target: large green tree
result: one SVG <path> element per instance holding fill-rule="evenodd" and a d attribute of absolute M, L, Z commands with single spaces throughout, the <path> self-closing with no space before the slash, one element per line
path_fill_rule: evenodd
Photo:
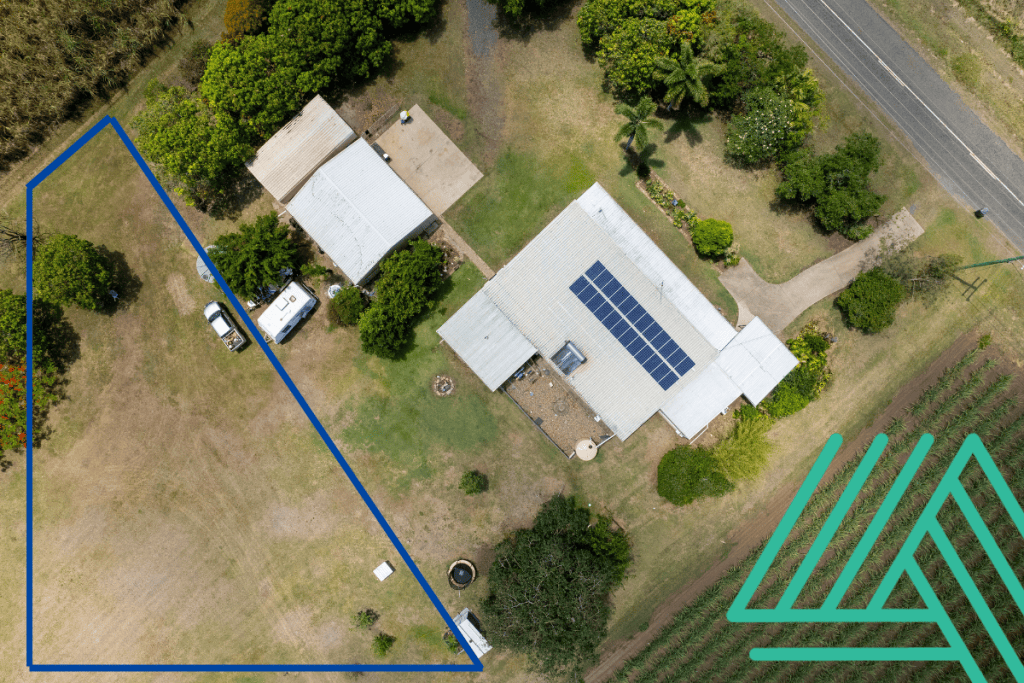
<path fill-rule="evenodd" d="M 380 266 L 380 275 L 375 284 L 376 295 L 369 308 L 361 314 L 358 325 L 362 347 L 365 352 L 387 358 L 396 358 L 411 339 L 414 319 L 426 306 L 443 281 L 442 266 L 444 262 L 444 253 L 440 248 L 420 238 L 412 242 L 411 249 L 399 251 L 385 259 Z"/>
<path fill-rule="evenodd" d="M 836 305 L 843 313 L 849 325 L 869 333 L 876 333 L 894 324 L 896 311 L 905 294 L 901 283 L 877 267 L 859 275 L 836 299 Z"/>
<path fill-rule="evenodd" d="M 877 212 L 886 198 L 869 188 L 869 175 L 879 168 L 880 141 L 869 133 L 858 132 L 852 134 L 831 154 L 816 156 L 808 149 L 801 148 L 787 156 L 783 169 L 783 180 L 775 191 L 780 198 L 808 203 L 814 205 L 814 216 L 826 231 L 837 231 L 851 239 L 862 239 L 872 232 L 863 222 Z"/>
<path fill-rule="evenodd" d="M 743 113 L 732 118 L 727 129 L 726 151 L 729 156 L 743 164 L 750 165 L 763 163 L 773 159 L 803 141 L 795 139 L 791 134 L 794 117 L 794 110 L 791 102 L 770 88 L 762 87 L 746 93 L 743 97 Z"/>
<path fill-rule="evenodd" d="M 0 452 L 24 449 L 27 443 L 27 368 L 23 361 L 19 363 L 0 363 Z M 46 410 L 58 397 L 57 392 L 60 378 L 55 366 L 49 363 L 35 364 L 33 376 L 33 416 L 34 436 L 38 438 L 42 432 L 41 428 Z M 11 461 L 0 455 L 0 470 L 6 470 Z"/>
<path fill-rule="evenodd" d="M 611 609 L 607 596 L 621 582 L 629 563 L 629 540 L 623 532 L 612 531 L 609 521 L 600 519 L 591 527 L 591 514 L 572 498 L 559 495 L 545 503 L 537 515 L 531 528 L 514 531 L 495 547 L 495 559 L 488 573 L 490 595 L 483 605 L 482 614 L 489 641 L 496 646 L 524 653 L 545 673 L 578 672 L 595 658 L 597 647 L 604 638 Z"/>
<path fill-rule="evenodd" d="M 37 362 L 43 359 L 57 363 L 65 356 L 66 346 L 71 343 L 72 329 L 63 317 L 63 311 L 59 305 L 37 297 L 33 302 L 33 357 Z M 0 290 L 0 362 L 9 364 L 22 362 L 27 354 L 27 298 L 10 290 Z"/>
<path fill-rule="evenodd" d="M 615 106 L 615 112 L 622 116 L 626 117 L 627 121 L 621 125 L 614 138 L 617 142 L 628 136 L 625 150 L 629 152 L 635 139 L 637 146 L 637 153 L 641 155 L 649 144 L 648 129 L 663 130 L 661 122 L 651 118 L 656 110 L 656 106 L 650 97 L 643 97 L 636 106 L 631 106 L 625 103 L 620 103 Z"/>
<path fill-rule="evenodd" d="M 667 89 L 664 101 L 669 107 L 678 109 L 684 100 L 689 99 L 702 107 L 708 106 L 710 96 L 705 82 L 712 77 L 720 74 L 724 67 L 695 55 L 690 44 L 684 42 L 677 57 L 660 57 L 654 61 L 658 76 Z"/>
<path fill-rule="evenodd" d="M 297 245 L 290 239 L 288 227 L 280 223 L 276 214 L 258 216 L 252 224 L 240 224 L 238 232 L 227 233 L 217 238 L 214 243 L 215 249 L 210 250 L 210 257 L 230 288 L 237 294 L 247 298 L 255 297 L 261 287 L 281 283 L 281 270 L 296 267 Z"/>
<path fill-rule="evenodd" d="M 98 310 L 111 301 L 109 293 L 114 284 L 113 271 L 111 264 L 92 243 L 73 235 L 52 235 L 38 250 L 33 268 L 34 281 L 41 298 L 60 305 L 77 305 L 88 310 Z"/>
<path fill-rule="evenodd" d="M 656 60 L 669 54 L 675 41 L 668 33 L 666 22 L 651 18 L 627 18 L 610 34 L 601 39 L 599 48 L 596 54 L 598 63 L 604 70 L 607 83 L 617 97 L 635 102 L 637 97 L 650 95 L 656 84 Z"/>

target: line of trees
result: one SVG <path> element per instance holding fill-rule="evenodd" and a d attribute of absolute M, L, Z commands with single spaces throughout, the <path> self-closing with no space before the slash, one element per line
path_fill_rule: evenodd
<path fill-rule="evenodd" d="M 196 91 L 154 84 L 147 89 L 146 107 L 132 123 L 138 132 L 137 146 L 157 166 L 164 182 L 172 186 L 189 204 L 205 208 L 228 195 L 237 183 L 245 161 L 251 157 L 257 146 L 272 135 L 316 93 L 365 79 L 391 55 L 392 45 L 388 38 L 414 24 L 422 24 L 435 16 L 436 0 L 408 0 L 397 3 L 373 0 L 278 0 L 263 17 L 264 6 L 250 0 L 234 1 L 229 6 L 224 39 L 210 48 Z"/>

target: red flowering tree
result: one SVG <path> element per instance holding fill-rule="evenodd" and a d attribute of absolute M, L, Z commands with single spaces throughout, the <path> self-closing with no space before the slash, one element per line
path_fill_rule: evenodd
<path fill-rule="evenodd" d="M 0 365 L 0 451 L 19 450 L 25 448 L 27 439 L 27 373 L 25 364 Z M 43 414 L 56 398 L 56 389 L 59 377 L 55 368 L 50 363 L 36 369 L 33 385 L 33 407 L 34 423 L 37 433 Z"/>

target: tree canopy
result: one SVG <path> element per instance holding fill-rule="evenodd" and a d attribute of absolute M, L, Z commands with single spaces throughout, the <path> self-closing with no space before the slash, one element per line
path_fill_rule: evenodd
<path fill-rule="evenodd" d="M 110 263 L 91 242 L 72 235 L 54 235 L 47 239 L 37 252 L 33 269 L 34 281 L 41 298 L 60 305 L 77 305 L 88 310 L 98 310 L 110 301 L 109 292 L 113 285 L 113 271 Z"/>
<path fill-rule="evenodd" d="M 837 146 L 834 153 L 816 156 L 806 148 L 799 149 L 787 156 L 783 170 L 783 180 L 775 192 L 780 198 L 813 204 L 815 217 L 825 230 L 839 232 L 850 239 L 862 239 L 872 232 L 863 222 L 876 213 L 884 202 L 885 196 L 873 192 L 869 187 L 869 175 L 878 170 L 881 145 L 878 139 L 868 133 L 856 132 L 848 136 L 844 144 Z"/>
<path fill-rule="evenodd" d="M 676 40 L 669 36 L 666 23 L 649 17 L 639 18 L 626 18 L 611 34 L 601 39 L 597 55 L 598 64 L 604 69 L 607 82 L 617 97 L 632 101 L 651 92 L 653 85 L 656 81 L 656 63 L 658 59 L 667 56 Z"/>
<path fill-rule="evenodd" d="M 615 106 L 616 113 L 628 119 L 621 125 L 614 138 L 616 142 L 628 136 L 626 147 L 627 152 L 630 150 L 635 139 L 637 147 L 637 153 L 642 155 L 649 143 L 648 138 L 648 129 L 662 130 L 663 126 L 661 122 L 651 118 L 657 108 L 651 97 L 643 97 L 636 106 L 632 107 L 625 103 L 620 103 Z"/>
<path fill-rule="evenodd" d="M 877 267 L 859 275 L 836 299 L 836 305 L 840 308 L 851 327 L 858 328 L 870 333 L 877 333 L 893 324 L 898 306 L 904 296 L 904 290 L 899 281 L 887 274 L 881 268 Z"/>
<path fill-rule="evenodd" d="M 600 517 L 594 526 L 590 526 L 591 514 L 573 498 L 559 495 L 546 502 L 535 518 L 533 527 L 512 532 L 494 548 L 496 557 L 487 575 L 491 593 L 483 605 L 482 614 L 489 641 L 494 645 L 527 654 L 539 669 L 548 673 L 578 671 L 596 657 L 596 648 L 604 638 L 611 609 L 608 598 L 611 591 L 621 582 L 630 561 L 629 540 L 624 532 L 612 530 L 610 520 Z"/>
<path fill-rule="evenodd" d="M 733 230 L 731 225 L 727 222 L 715 219 L 693 220 L 691 227 L 691 234 L 695 250 L 702 256 L 713 257 L 722 255 L 733 243 Z"/>
<path fill-rule="evenodd" d="M 679 446 L 664 455 L 658 467 L 657 493 L 673 504 L 681 506 L 689 504 L 702 497 L 720 497 L 733 490 L 734 486 L 719 469 L 712 450 L 703 447 Z"/>
<path fill-rule="evenodd" d="M 257 217 L 252 224 L 240 224 L 238 232 L 227 233 L 218 237 L 209 253 L 211 259 L 229 286 L 236 294 L 246 298 L 254 298 L 261 287 L 281 283 L 281 269 L 295 268 L 297 247 L 290 237 L 288 227 L 280 223 L 275 213 Z"/>
<path fill-rule="evenodd" d="M 63 316 L 63 311 L 60 306 L 44 299 L 36 298 L 33 302 L 33 358 L 37 364 L 42 360 L 60 363 L 65 355 L 66 346 L 70 343 L 73 331 Z M 27 298 L 10 290 L 0 290 L 0 363 L 13 364 L 23 362 L 27 355 Z"/>
<path fill-rule="evenodd" d="M 793 104 L 770 88 L 761 87 L 744 94 L 743 99 L 743 113 L 735 116 L 731 119 L 727 130 L 726 149 L 727 155 L 743 164 L 750 165 L 759 164 L 772 160 L 795 145 L 802 143 L 802 139 L 794 139 L 791 135 L 792 125 L 795 118 Z"/>
<path fill-rule="evenodd" d="M 440 248 L 422 239 L 411 241 L 411 249 L 396 252 L 382 262 L 380 268 L 381 274 L 375 285 L 376 295 L 369 308 L 362 313 L 358 323 L 362 348 L 366 352 L 386 358 L 396 358 L 411 338 L 414 319 L 426 306 L 443 281 L 441 267 L 444 262 L 444 253 Z"/>

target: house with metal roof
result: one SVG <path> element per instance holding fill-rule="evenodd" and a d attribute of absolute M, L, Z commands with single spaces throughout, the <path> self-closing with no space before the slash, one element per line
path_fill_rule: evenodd
<path fill-rule="evenodd" d="M 742 394 L 756 405 L 797 365 L 797 360 L 758 318 L 738 332 L 715 308 L 598 183 L 569 205 L 539 234 L 438 330 L 439 335 L 493 392 L 536 353 L 549 360 L 577 394 L 621 440 L 626 438 L 658 412 L 682 435 L 692 439 Z"/>
<path fill-rule="evenodd" d="M 376 272 L 381 260 L 415 236 L 427 229 L 436 219 L 432 212 L 366 141 L 359 138 L 318 169 L 286 206 L 290 214 L 351 281 L 358 285 L 365 284 Z"/>
<path fill-rule="evenodd" d="M 259 149 L 254 157 L 246 163 L 248 169 L 276 200 L 286 205 L 319 167 L 357 139 L 356 134 L 322 97 L 317 95 L 297 114 Z"/>

